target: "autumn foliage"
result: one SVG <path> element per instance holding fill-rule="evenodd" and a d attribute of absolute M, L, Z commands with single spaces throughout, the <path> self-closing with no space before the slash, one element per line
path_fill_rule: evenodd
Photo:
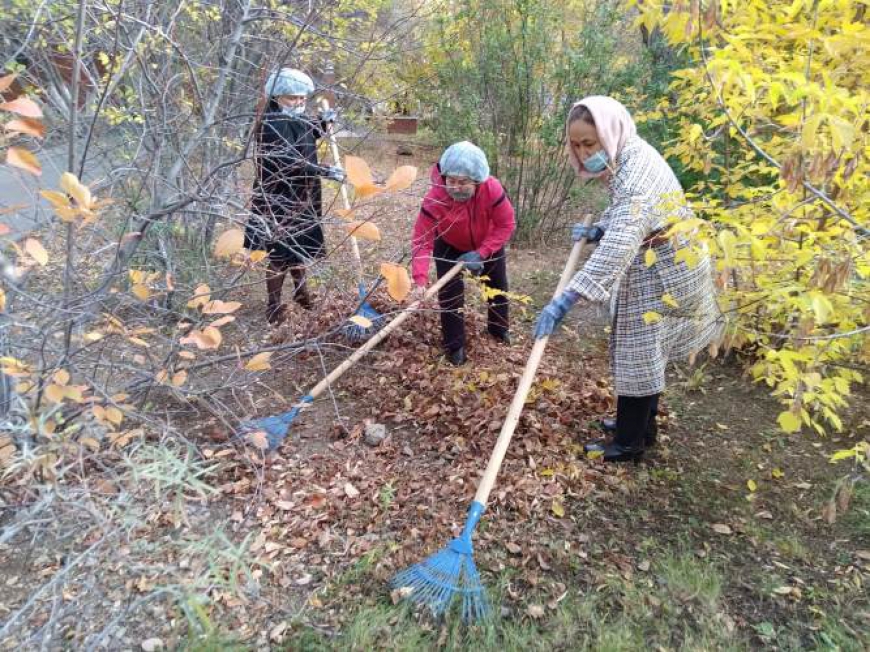
<path fill-rule="evenodd" d="M 698 180 L 689 190 L 699 220 L 688 227 L 697 230 L 716 257 L 723 302 L 731 327 L 722 350 L 739 350 L 752 355 L 752 377 L 768 385 L 784 406 L 778 424 L 789 433 L 808 425 L 819 431 L 842 428 L 842 413 L 870 358 L 870 306 L 866 300 L 870 293 L 870 189 L 867 153 L 870 64 L 866 3 L 846 0 L 787 0 L 737 2 L 714 0 L 668 3 L 645 0 L 628 3 L 639 10 L 637 24 L 662 34 L 671 48 L 687 50 L 692 65 L 674 73 L 670 93 L 658 110 L 641 117 L 641 121 L 669 116 L 678 123 L 667 153 Z"/>

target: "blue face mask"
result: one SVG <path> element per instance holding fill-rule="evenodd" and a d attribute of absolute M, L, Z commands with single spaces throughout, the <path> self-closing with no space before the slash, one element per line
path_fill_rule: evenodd
<path fill-rule="evenodd" d="M 608 158 L 606 153 L 603 149 L 598 151 L 586 159 L 583 163 L 584 168 L 590 173 L 595 174 L 602 172 L 607 168 Z"/>
<path fill-rule="evenodd" d="M 304 114 L 306 109 L 305 105 L 301 105 L 288 107 L 282 105 L 281 110 L 285 115 L 294 116 L 300 116 Z"/>

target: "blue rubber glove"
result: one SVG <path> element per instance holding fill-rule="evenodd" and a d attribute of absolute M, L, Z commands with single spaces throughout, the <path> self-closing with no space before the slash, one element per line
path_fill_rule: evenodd
<path fill-rule="evenodd" d="M 463 262 L 466 269 L 473 273 L 479 273 L 483 271 L 483 257 L 476 251 L 461 254 L 457 259 L 458 262 Z"/>
<path fill-rule="evenodd" d="M 551 335 L 567 313 L 579 299 L 580 295 L 571 291 L 565 291 L 554 299 L 543 308 L 539 316 L 535 328 L 534 335 L 537 340 Z"/>
<path fill-rule="evenodd" d="M 594 243 L 600 241 L 604 234 L 604 230 L 597 226 L 592 226 L 588 227 L 581 223 L 577 223 L 572 226 L 571 236 L 573 241 L 576 242 L 585 237 L 587 241 Z"/>
<path fill-rule="evenodd" d="M 326 109 L 320 111 L 318 115 L 319 119 L 323 122 L 328 123 L 334 123 L 337 118 L 337 112 L 333 109 Z"/>
<path fill-rule="evenodd" d="M 344 182 L 346 178 L 346 173 L 341 167 L 337 166 L 328 166 L 326 169 L 326 174 L 325 176 L 329 179 L 336 181 L 340 183 Z"/>

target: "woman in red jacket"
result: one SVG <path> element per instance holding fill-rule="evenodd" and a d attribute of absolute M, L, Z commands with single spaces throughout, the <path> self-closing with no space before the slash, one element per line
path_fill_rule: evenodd
<path fill-rule="evenodd" d="M 412 273 L 418 297 L 427 285 L 430 258 L 434 258 L 439 279 L 460 260 L 470 272 L 487 276 L 486 286 L 503 292 L 488 300 L 488 333 L 500 341 L 509 345 L 508 297 L 504 294 L 508 289 L 505 246 L 515 229 L 514 209 L 499 181 L 489 175 L 489 166 L 484 152 L 470 142 L 464 141 L 452 145 L 446 149 L 437 165 L 433 166 L 430 176 L 432 185 L 424 200 L 414 227 L 412 245 Z M 448 358 L 455 366 L 466 362 L 464 320 L 462 312 L 464 305 L 464 285 L 461 276 L 456 276 L 439 291 L 443 345 Z"/>

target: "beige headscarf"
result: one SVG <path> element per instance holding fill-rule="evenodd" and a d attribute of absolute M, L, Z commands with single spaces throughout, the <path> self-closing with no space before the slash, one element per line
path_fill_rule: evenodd
<path fill-rule="evenodd" d="M 592 115 L 595 125 L 599 140 L 607 154 L 611 166 L 615 166 L 618 155 L 629 138 L 636 134 L 636 126 L 626 107 L 616 100 L 606 96 L 589 96 L 574 104 L 571 109 L 579 105 L 585 106 Z M 569 126 L 566 122 L 566 146 L 570 162 L 572 166 L 581 178 L 596 178 L 606 174 L 607 170 L 596 174 L 587 172 L 571 146 L 570 139 L 567 133 Z"/>

